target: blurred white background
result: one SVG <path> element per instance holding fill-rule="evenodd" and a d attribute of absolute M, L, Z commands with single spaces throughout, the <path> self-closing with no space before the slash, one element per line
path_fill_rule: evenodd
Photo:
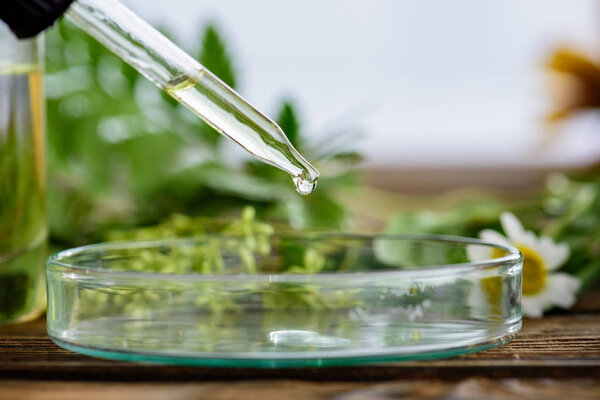
<path fill-rule="evenodd" d="M 230 47 L 240 79 L 240 92 L 263 111 L 273 114 L 282 98 L 290 97 L 299 104 L 304 128 L 312 135 L 347 127 L 360 127 L 364 133 L 361 146 L 371 166 L 559 166 L 584 164 L 600 158 L 600 133 L 593 130 L 592 117 L 580 118 L 568 124 L 564 135 L 548 147 L 541 149 L 539 144 L 543 134 L 540 122 L 549 105 L 544 96 L 543 64 L 549 53 L 559 45 L 571 45 L 600 57 L 600 3 L 594 0 L 508 0 L 498 1 L 466 0 L 315 0 L 293 1 L 269 0 L 123 0 L 128 6 L 152 23 L 169 27 L 184 47 L 199 44 L 200 25 L 212 21 L 220 27 Z"/>

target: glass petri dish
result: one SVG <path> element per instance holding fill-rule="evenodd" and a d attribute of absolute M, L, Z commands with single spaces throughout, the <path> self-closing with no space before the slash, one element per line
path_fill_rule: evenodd
<path fill-rule="evenodd" d="M 510 341 L 521 327 L 521 288 L 522 256 L 517 249 L 473 239 L 423 235 L 302 234 L 261 237 L 234 237 L 210 235 L 198 239 L 105 243 L 70 249 L 51 256 L 47 263 L 48 304 L 47 327 L 50 338 L 60 346 L 79 353 L 119 360 L 187 365 L 235 367 L 297 367 L 345 365 L 378 362 L 442 358 L 484 350 Z"/>

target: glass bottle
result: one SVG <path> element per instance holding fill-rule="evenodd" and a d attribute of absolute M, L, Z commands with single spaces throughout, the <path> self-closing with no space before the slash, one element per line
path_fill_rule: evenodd
<path fill-rule="evenodd" d="M 4 24 L 0 21 L 0 324 L 30 320 L 42 313 L 45 307 L 45 266 L 47 230 L 45 204 L 45 126 L 43 84 L 43 39 L 40 37 L 19 41 Z"/>

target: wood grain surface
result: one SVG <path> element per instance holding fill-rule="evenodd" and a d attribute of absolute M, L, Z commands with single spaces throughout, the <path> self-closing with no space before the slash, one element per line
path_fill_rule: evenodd
<path fill-rule="evenodd" d="M 331 399 L 468 399 L 485 398 L 489 400 L 515 398 L 600 399 L 600 290 L 596 289 L 584 296 L 573 311 L 555 313 L 538 320 L 525 320 L 520 334 L 509 344 L 489 351 L 438 361 L 393 363 L 353 367 L 281 369 L 215 368 L 181 367 L 124 363 L 83 356 L 61 349 L 47 338 L 44 319 L 18 325 L 0 327 L 0 399 L 43 398 L 55 399 L 100 398 L 100 393 L 112 395 L 104 398 L 150 399 L 167 397 L 171 400 L 182 398 L 240 399 L 245 398 L 277 399 L 290 397 L 296 400 L 304 398 Z"/>
<path fill-rule="evenodd" d="M 355 400 L 431 399 L 440 400 L 512 400 L 516 399 L 547 400 L 583 400 L 600 398 L 600 387 L 592 380 L 586 379 L 554 381 L 547 380 L 517 379 L 494 380 L 479 378 L 472 378 L 457 383 L 444 381 L 397 381 L 371 384 L 338 382 L 324 383 L 289 381 L 242 381 L 235 384 L 214 382 L 202 383 L 127 383 L 37 382 L 26 384 L 20 381 L 8 381 L 3 383 L 0 400 L 30 399 L 63 400 L 104 400 L 108 399 L 139 400 L 184 400 L 193 399 L 230 400 L 250 399 L 271 400 L 291 399 L 296 400 L 310 399 Z"/>

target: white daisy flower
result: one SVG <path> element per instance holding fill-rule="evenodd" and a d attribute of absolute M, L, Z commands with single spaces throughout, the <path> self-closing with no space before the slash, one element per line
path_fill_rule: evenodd
<path fill-rule="evenodd" d="M 522 314 L 531 317 L 541 317 L 545 311 L 555 306 L 567 309 L 571 307 L 576 300 L 576 294 L 581 285 L 581 280 L 567 273 L 555 272 L 568 258 L 570 253 L 567 243 L 555 243 L 551 238 L 544 236 L 537 237 L 533 232 L 525 230 L 516 216 L 507 212 L 501 215 L 500 220 L 506 237 L 495 231 L 487 229 L 480 232 L 480 238 L 486 241 L 506 245 L 511 245 L 519 249 L 523 255 L 522 292 Z M 488 259 L 495 256 L 491 251 L 480 246 L 468 246 L 469 259 L 474 260 Z M 485 287 L 480 288 L 485 291 Z"/>

